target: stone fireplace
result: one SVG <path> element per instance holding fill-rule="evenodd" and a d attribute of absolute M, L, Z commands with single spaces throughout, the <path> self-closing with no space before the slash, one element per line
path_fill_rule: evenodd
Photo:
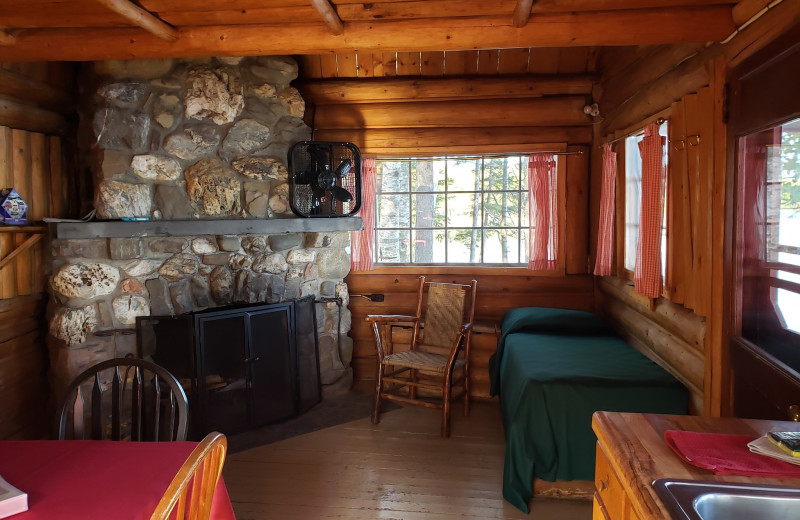
<path fill-rule="evenodd" d="M 360 219 L 299 219 L 292 214 L 288 202 L 287 152 L 292 143 L 310 138 L 310 128 L 303 123 L 304 101 L 290 83 L 297 75 L 297 64 L 289 57 L 180 59 L 94 63 L 85 73 L 81 83 L 87 87 L 82 110 L 81 139 L 86 165 L 94 178 L 97 222 L 52 224 L 49 333 L 52 382 L 57 397 L 81 370 L 101 360 L 136 353 L 135 323 L 137 316 L 183 314 L 198 310 L 241 303 L 280 302 L 311 295 L 324 302 L 317 305 L 320 369 L 324 395 L 348 389 L 352 381 L 350 323 L 347 286 L 343 281 L 350 267 L 348 230 L 360 228 Z M 120 222 L 133 217 L 149 221 Z"/>

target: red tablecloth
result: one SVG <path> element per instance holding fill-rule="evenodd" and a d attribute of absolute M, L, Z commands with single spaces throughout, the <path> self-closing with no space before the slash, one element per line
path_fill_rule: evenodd
<path fill-rule="evenodd" d="M 191 442 L 38 441 L 0 441 L 0 475 L 12 485 L 28 494 L 29 511 L 10 517 L 16 520 L 89 520 L 106 519 L 111 520 L 148 519 L 173 478 L 196 444 Z M 235 519 L 225 483 L 220 479 L 214 497 L 211 519 Z"/>

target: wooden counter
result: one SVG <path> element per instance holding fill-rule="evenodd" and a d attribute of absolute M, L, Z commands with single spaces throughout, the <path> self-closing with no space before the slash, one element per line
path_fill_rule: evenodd
<path fill-rule="evenodd" d="M 664 431 L 669 430 L 679 430 L 760 436 L 772 429 L 800 431 L 800 423 L 794 422 L 757 420 L 734 418 L 721 418 L 609 412 L 596 412 L 591 422 L 601 448 L 626 495 L 631 508 L 639 520 L 672 518 L 660 500 L 651 484 L 654 479 L 665 477 L 711 481 L 711 480 L 783 485 L 800 487 L 800 478 L 771 478 L 728 475 L 715 475 L 710 471 L 695 467 L 680 460 L 664 441 Z M 607 515 L 612 520 L 614 515 Z"/>

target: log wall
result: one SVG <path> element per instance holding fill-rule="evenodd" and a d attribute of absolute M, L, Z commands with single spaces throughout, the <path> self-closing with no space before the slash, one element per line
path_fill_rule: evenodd
<path fill-rule="evenodd" d="M 625 135 L 659 116 L 669 119 L 668 224 L 668 252 L 666 284 L 663 297 L 652 301 L 637 295 L 622 274 L 621 246 L 616 249 L 619 276 L 596 279 L 596 296 L 598 307 L 616 325 L 630 343 L 676 375 L 691 390 L 693 411 L 713 415 L 723 415 L 727 411 L 729 367 L 727 353 L 725 288 L 729 258 L 726 249 L 726 203 L 725 192 L 729 156 L 725 119 L 725 84 L 727 71 L 784 32 L 800 19 L 800 6 L 795 3 L 783 3 L 765 14 L 728 42 L 703 48 L 693 45 L 617 50 L 601 56 L 598 65 L 603 78 L 595 92 L 604 118 L 596 130 L 594 145 Z M 593 189 L 590 206 L 593 231 L 597 228 L 600 189 Z M 591 187 L 598 187 L 602 166 L 598 153 L 591 164 Z M 616 232 L 619 238 L 623 229 L 624 203 L 618 199 Z M 591 257 L 596 253 L 596 234 L 591 232 Z"/>
<path fill-rule="evenodd" d="M 424 274 L 427 280 L 446 282 L 467 283 L 474 278 L 478 281 L 475 320 L 479 333 L 473 335 L 471 359 L 472 379 L 472 397 L 489 398 L 488 359 L 496 351 L 497 334 L 491 332 L 495 327 L 499 328 L 503 316 L 510 308 L 530 306 L 549 306 L 592 311 L 594 306 L 592 277 L 587 275 L 556 276 L 533 276 L 524 269 L 502 268 L 409 268 L 401 269 L 378 268 L 374 271 L 351 273 L 346 279 L 351 296 L 349 307 L 352 313 L 351 335 L 354 341 L 353 364 L 356 380 L 374 380 L 376 373 L 375 343 L 371 330 L 365 320 L 366 314 L 413 314 L 417 300 L 418 276 Z M 373 302 L 356 294 L 385 294 L 385 302 Z"/>
<path fill-rule="evenodd" d="M 26 64 L 0 64 L 0 187 L 14 187 L 28 205 L 28 227 L 0 226 L 0 396 L 0 438 L 34 438 L 46 435 L 51 425 L 52 413 L 44 413 L 49 392 L 46 378 L 47 362 L 44 333 L 46 326 L 44 315 L 46 283 L 44 251 L 46 244 L 46 228 L 41 222 L 44 217 L 74 217 L 75 193 L 71 175 L 72 167 L 68 152 L 71 147 L 70 127 L 74 123 L 73 112 L 74 72 L 72 66 L 64 64 L 30 63 Z"/>

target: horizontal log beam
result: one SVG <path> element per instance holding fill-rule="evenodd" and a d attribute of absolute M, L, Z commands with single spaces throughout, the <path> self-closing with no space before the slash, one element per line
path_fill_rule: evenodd
<path fill-rule="evenodd" d="M 179 29 L 179 40 L 166 42 L 142 30 L 130 28 L 98 29 L 20 30 L 14 49 L 0 47 L 0 61 L 59 61 L 179 57 L 296 54 L 320 54 L 328 52 L 363 52 L 367 50 L 409 51 L 495 49 L 541 46 L 551 47 L 568 46 L 633 45 L 718 41 L 734 31 L 731 9 L 722 5 L 657 11 L 621 11 L 538 15 L 521 28 L 514 28 L 508 18 L 463 18 L 351 23 L 343 35 L 333 35 L 321 24 L 270 26 L 219 26 L 187 27 Z"/>
<path fill-rule="evenodd" d="M 0 95 L 16 99 L 25 104 L 32 104 L 64 114 L 75 112 L 76 104 L 71 95 L 62 89 L 6 70 L 0 69 Z"/>
<path fill-rule="evenodd" d="M 550 98 L 427 102 L 353 104 L 345 105 L 322 105 L 317 107 L 315 117 L 315 127 L 321 129 L 409 128 L 442 127 L 481 127 L 504 126 L 508 127 L 531 126 L 571 126 L 590 125 L 593 121 L 582 111 L 587 101 L 585 96 L 565 96 Z"/>
<path fill-rule="evenodd" d="M 568 126 L 549 127 L 439 128 L 368 129 L 342 130 L 315 130 L 315 139 L 326 141 L 346 141 L 355 143 L 366 154 L 387 154 L 398 155 L 409 154 L 440 155 L 483 152 L 500 153 L 526 152 L 526 145 L 542 143 L 590 143 L 592 138 L 591 126 Z"/>
<path fill-rule="evenodd" d="M 13 46 L 16 42 L 16 38 L 12 35 L 5 31 L 0 30 L 0 46 Z"/>
<path fill-rule="evenodd" d="M 65 134 L 68 128 L 68 122 L 62 115 L 48 110 L 20 103 L 15 100 L 0 96 L 0 126 L 24 130 L 52 135 L 61 135 Z"/>
<path fill-rule="evenodd" d="M 491 99 L 512 98 L 528 98 L 552 95 L 587 95 L 591 94 L 595 78 L 590 75 L 532 75 L 526 76 L 429 78 L 383 78 L 352 80 L 323 80 L 300 82 L 293 84 L 301 93 L 306 101 L 318 104 L 334 104 L 420 100 Z"/>

